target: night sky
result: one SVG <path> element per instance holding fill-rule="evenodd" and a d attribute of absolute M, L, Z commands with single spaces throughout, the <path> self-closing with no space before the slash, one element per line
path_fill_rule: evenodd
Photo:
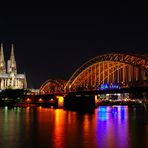
<path fill-rule="evenodd" d="M 14 44 L 15 54 L 18 69 L 18 73 L 26 73 L 29 88 L 39 88 L 43 82 L 51 78 L 54 79 L 69 79 L 71 75 L 75 72 L 75 70 L 88 60 L 98 55 L 114 52 L 148 54 L 148 43 L 147 16 L 144 15 L 144 9 L 137 6 L 131 7 L 121 7 L 116 9 L 112 8 L 41 8 L 4 8 L 0 10 L 0 42 L 3 43 L 5 56 L 5 60 L 8 60 L 12 43 Z"/>

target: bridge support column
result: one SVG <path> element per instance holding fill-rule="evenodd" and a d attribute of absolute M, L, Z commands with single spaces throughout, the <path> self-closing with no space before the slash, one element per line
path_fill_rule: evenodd
<path fill-rule="evenodd" d="M 95 97 L 95 107 L 97 107 L 98 103 L 98 95 L 93 96 Z"/>
<path fill-rule="evenodd" d="M 58 100 L 58 108 L 63 108 L 64 106 L 64 97 L 62 96 L 57 96 Z"/>
<path fill-rule="evenodd" d="M 71 95 L 73 94 L 69 95 L 67 95 L 64 99 L 64 107 L 65 109 L 76 110 L 82 110 L 80 111 L 84 110 L 87 111 L 91 111 L 95 109 L 96 107 L 95 102 L 95 98 L 97 99 L 97 95 L 96 97 L 93 96 L 95 95 L 85 95 L 83 94 L 84 95 L 75 94 Z"/>

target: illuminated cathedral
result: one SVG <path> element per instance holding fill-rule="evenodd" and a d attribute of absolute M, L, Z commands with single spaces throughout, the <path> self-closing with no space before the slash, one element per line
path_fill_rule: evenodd
<path fill-rule="evenodd" d="M 3 45 L 1 43 L 0 54 L 0 90 L 9 89 L 23 89 L 27 88 L 27 83 L 25 74 L 17 74 L 17 67 L 14 54 L 14 50 L 13 43 L 11 49 L 11 54 L 9 60 L 7 61 L 7 65 L 6 65 L 4 57 Z"/>

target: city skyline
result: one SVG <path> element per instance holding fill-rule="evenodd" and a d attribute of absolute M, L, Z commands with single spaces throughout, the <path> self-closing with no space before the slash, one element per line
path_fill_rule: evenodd
<path fill-rule="evenodd" d="M 3 43 L 5 55 L 6 60 L 8 58 L 12 42 L 14 45 L 16 61 L 17 61 L 18 69 L 20 73 L 25 72 L 29 88 L 38 88 L 47 80 L 51 78 L 56 79 L 66 79 L 68 80 L 75 71 L 78 68 L 88 60 L 101 54 L 110 53 L 114 52 L 147 54 L 148 52 L 147 38 L 146 37 L 148 33 L 146 30 L 147 20 L 146 20 L 142 10 L 136 7 L 133 9 L 126 8 L 114 13 L 114 9 L 104 9 L 94 8 L 94 10 L 90 9 L 90 12 L 86 12 L 87 8 L 84 9 L 83 13 L 78 14 L 74 12 L 80 12 L 80 8 L 69 10 L 69 14 L 61 13 L 56 13 L 57 8 L 41 8 L 39 12 L 37 8 L 17 9 L 11 13 L 4 11 L 0 14 L 1 21 L 0 28 L 0 42 Z"/>

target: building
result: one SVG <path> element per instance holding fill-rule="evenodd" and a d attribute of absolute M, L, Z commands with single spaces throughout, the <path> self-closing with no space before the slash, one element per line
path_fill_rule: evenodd
<path fill-rule="evenodd" d="M 12 43 L 11 52 L 10 59 L 7 61 L 7 65 L 6 65 L 4 57 L 3 44 L 1 44 L 0 53 L 0 90 L 9 89 L 9 88 L 12 89 L 23 89 L 27 88 L 27 83 L 25 74 L 17 74 L 17 65 L 15 59 L 14 52 L 14 48 Z"/>

